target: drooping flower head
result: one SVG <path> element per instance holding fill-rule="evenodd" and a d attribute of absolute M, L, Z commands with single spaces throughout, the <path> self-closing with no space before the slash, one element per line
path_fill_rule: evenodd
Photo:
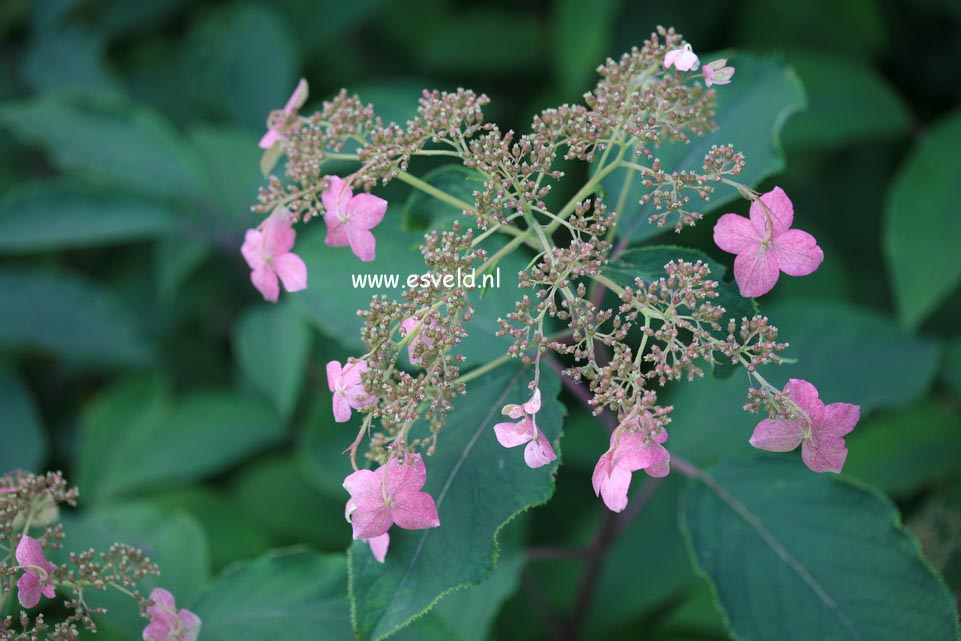
<path fill-rule="evenodd" d="M 538 468 L 548 464 L 557 458 L 549 440 L 539 429 L 536 424 L 535 416 L 541 408 L 541 394 L 539 388 L 535 388 L 532 397 L 523 405 L 509 404 L 502 409 L 502 414 L 506 415 L 513 419 L 520 419 L 516 423 L 502 422 L 495 425 L 494 429 L 497 440 L 504 448 L 512 448 L 526 443 L 524 458 L 527 465 L 531 468 Z"/>
<path fill-rule="evenodd" d="M 17 546 L 15 554 L 17 562 L 23 569 L 23 574 L 17 582 L 18 592 L 18 599 L 22 607 L 27 609 L 35 607 L 40 603 L 41 595 L 49 598 L 54 598 L 56 594 L 53 579 L 53 573 L 57 566 L 46 559 L 41 545 L 37 540 L 25 534 Z"/>
<path fill-rule="evenodd" d="M 337 361 L 328 362 L 326 368 L 329 389 L 333 394 L 333 412 L 336 422 L 347 422 L 351 416 L 351 409 L 362 409 L 376 402 L 375 398 L 367 392 L 362 380 L 362 374 L 367 371 L 367 363 L 361 359 L 342 365 Z"/>
<path fill-rule="evenodd" d="M 759 449 L 775 452 L 793 451 L 801 444 L 803 461 L 811 470 L 816 472 L 841 471 L 848 453 L 843 437 L 854 429 L 860 417 L 860 406 L 839 402 L 826 405 L 819 399 L 818 390 L 809 382 L 798 379 L 790 379 L 782 391 L 796 407 L 798 415 L 791 418 L 765 419 L 757 424 L 749 443 Z"/>
<path fill-rule="evenodd" d="M 757 297 L 767 293 L 774 287 L 781 271 L 792 276 L 801 276 L 813 273 L 823 261 L 823 252 L 812 235 L 797 229 L 791 229 L 794 213 L 792 202 L 779 186 L 751 203 L 749 218 L 730 213 L 722 215 L 714 227 L 714 240 L 720 249 L 737 255 L 734 264 L 734 276 L 743 297 Z"/>
<path fill-rule="evenodd" d="M 366 263 L 375 259 L 376 252 L 376 239 L 370 230 L 377 226 L 384 217 L 388 204 L 386 200 L 366 193 L 354 195 L 349 185 L 342 179 L 336 176 L 331 176 L 329 187 L 322 193 L 322 201 L 325 209 L 324 218 L 327 228 L 326 245 L 334 247 L 349 246 L 355 255 Z"/>
<path fill-rule="evenodd" d="M 643 415 L 634 414 L 623 422 L 611 435 L 610 448 L 598 461 L 592 476 L 592 483 L 596 495 L 602 498 L 606 506 L 614 512 L 620 512 L 626 507 L 628 500 L 627 496 L 633 472 L 644 470 L 652 477 L 665 477 L 669 472 L 670 454 L 661 444 L 667 440 L 667 433 L 664 429 L 656 430 L 652 429 L 653 422 L 649 412 L 645 411 Z"/>
<path fill-rule="evenodd" d="M 669 68 L 673 66 L 680 71 L 685 71 L 696 70 L 699 64 L 699 58 L 693 51 L 689 43 L 682 48 L 669 51 L 665 56 L 663 64 L 665 68 Z"/>
<path fill-rule="evenodd" d="M 291 119 L 305 103 L 308 96 L 308 85 L 305 79 L 301 78 L 298 84 L 286 103 L 279 118 L 282 124 L 287 124 Z M 271 114 L 268 130 L 264 135 L 259 142 L 259 147 L 263 149 L 269 149 L 277 142 L 285 138 L 282 127 L 277 126 L 278 116 Z"/>
<path fill-rule="evenodd" d="M 142 634 L 144 641 L 194 641 L 198 638 L 202 622 L 198 616 L 189 610 L 183 609 L 177 610 L 174 596 L 168 591 L 157 587 L 150 593 L 150 599 L 153 604 L 146 609 L 150 622 L 145 628 Z"/>
<path fill-rule="evenodd" d="M 305 289 L 307 285 L 307 269 L 303 260 L 291 251 L 294 245 L 296 237 L 290 212 L 280 207 L 257 229 L 247 230 L 241 252 L 252 271 L 250 280 L 267 301 L 276 302 L 279 296 L 279 288 L 278 277 L 288 292 L 295 292 Z"/>
<path fill-rule="evenodd" d="M 343 485 L 350 494 L 345 510 L 345 515 L 352 526 L 354 539 L 368 541 L 375 556 L 379 561 L 386 554 L 389 538 L 383 538 L 393 524 L 405 529 L 415 530 L 438 527 L 440 523 L 434 498 L 422 490 L 427 478 L 426 468 L 420 454 L 408 454 L 403 459 L 395 458 L 375 470 L 359 470 L 345 478 Z"/>
<path fill-rule="evenodd" d="M 735 68 L 731 66 L 726 66 L 727 59 L 720 59 L 703 66 L 703 72 L 706 86 L 709 87 L 713 85 L 725 85 L 730 83 L 735 72 Z"/>

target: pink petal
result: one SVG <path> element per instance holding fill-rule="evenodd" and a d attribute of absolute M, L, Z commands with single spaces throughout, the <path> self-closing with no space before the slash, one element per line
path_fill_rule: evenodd
<path fill-rule="evenodd" d="M 792 276 L 804 276 L 813 273 L 823 261 L 824 255 L 815 238 L 809 233 L 795 229 L 790 229 L 776 236 L 773 242 L 774 250 L 780 270 Z"/>
<path fill-rule="evenodd" d="M 734 260 L 734 275 L 742 296 L 752 298 L 761 296 L 769 292 L 775 285 L 779 277 L 778 264 L 774 252 L 766 250 L 760 247 L 756 247 L 739 254 Z"/>
<path fill-rule="evenodd" d="M 270 128 L 259 141 L 258 146 L 262 149 L 270 149 L 274 144 L 283 139 L 282 135 L 274 129 Z"/>
<path fill-rule="evenodd" d="M 385 558 L 388 551 L 390 539 L 389 534 L 386 533 L 380 536 L 372 538 L 367 540 L 373 555 L 376 560 L 381 563 L 385 563 Z"/>
<path fill-rule="evenodd" d="M 277 302 L 279 295 L 279 284 L 276 274 L 270 266 L 265 264 L 255 269 L 251 272 L 251 280 L 256 289 L 260 292 L 264 299 L 270 302 Z"/>
<path fill-rule="evenodd" d="M 285 253 L 274 258 L 274 268 L 277 275 L 283 283 L 285 289 L 289 292 L 294 292 L 306 289 L 307 283 L 307 268 L 303 260 L 295 254 L 291 253 Z"/>
<path fill-rule="evenodd" d="M 703 68 L 703 73 L 705 81 L 705 86 L 710 87 L 714 82 L 714 69 L 709 65 L 705 65 Z"/>
<path fill-rule="evenodd" d="M 769 419 L 764 419 L 758 423 L 749 441 L 752 446 L 759 449 L 774 452 L 785 452 L 795 450 L 802 440 L 802 426 L 799 421 L 791 420 L 783 420 L 773 421 Z"/>
<path fill-rule="evenodd" d="M 424 492 L 405 492 L 396 496 L 390 510 L 393 521 L 401 528 L 414 530 L 438 527 L 440 523 L 435 501 L 432 496 Z"/>
<path fill-rule="evenodd" d="M 817 435 L 805 441 L 802 445 L 802 458 L 804 462 L 813 472 L 841 472 L 847 455 L 847 449 L 843 438 L 826 435 Z"/>
<path fill-rule="evenodd" d="M 189 610 L 182 609 L 178 612 L 182 626 L 182 631 L 181 641 L 194 641 L 198 638 L 202 622 L 198 616 Z"/>
<path fill-rule="evenodd" d="M 419 491 L 426 483 L 427 475 L 426 468 L 420 454 L 411 454 L 406 457 L 406 461 L 402 462 L 397 459 L 393 459 L 387 464 L 385 485 L 389 498 L 399 493 Z"/>
<path fill-rule="evenodd" d="M 325 244 L 331 247 L 340 247 L 347 246 L 349 242 L 348 235 L 348 227 L 335 216 L 326 212 L 324 218 L 327 229 L 327 235 L 325 239 Z"/>
<path fill-rule="evenodd" d="M 345 503 L 345 520 L 350 524 L 352 514 L 357 508 L 357 506 L 351 498 Z"/>
<path fill-rule="evenodd" d="M 265 263 L 263 255 L 263 236 L 262 232 L 256 229 L 248 229 L 245 234 L 245 239 L 240 251 L 248 265 L 251 269 L 256 269 L 262 267 Z"/>
<path fill-rule="evenodd" d="M 533 436 L 533 429 L 528 419 L 523 419 L 517 423 L 503 422 L 499 423 L 494 426 L 495 435 L 498 441 L 503 447 L 508 448 L 519 446 L 532 440 Z"/>
<path fill-rule="evenodd" d="M 155 604 L 147 608 L 147 614 L 153 621 L 161 623 L 165 627 L 169 629 L 174 629 L 177 625 L 177 616 L 175 610 L 176 607 L 175 598 L 171 592 L 161 588 L 155 588 L 150 595 L 150 599 Z"/>
<path fill-rule="evenodd" d="M 769 221 L 772 225 L 772 230 L 775 234 L 787 231 L 792 225 L 794 216 L 793 203 L 783 190 L 777 186 L 771 191 L 760 196 L 761 204 L 756 201 L 752 202 L 749 212 L 752 223 L 758 231 L 767 232 Z M 768 233 L 764 233 L 765 238 Z"/>
<path fill-rule="evenodd" d="M 663 64 L 665 68 L 668 68 L 675 64 L 680 56 L 684 51 L 683 49 L 676 49 L 668 52 L 665 56 Z"/>
<path fill-rule="evenodd" d="M 40 581 L 38 576 L 32 572 L 26 571 L 20 578 L 17 583 L 18 593 L 18 600 L 23 608 L 28 609 L 35 607 L 39 604 L 41 595 Z"/>
<path fill-rule="evenodd" d="M 37 540 L 30 536 L 24 535 L 21 539 L 16 549 L 16 557 L 18 564 L 22 565 L 43 566 L 48 563 L 45 557 L 42 546 Z"/>
<path fill-rule="evenodd" d="M 325 220 L 330 227 L 328 216 L 336 218 L 342 217 L 346 217 L 347 208 L 353 194 L 351 190 L 341 178 L 336 176 L 331 176 L 328 188 L 323 192 L 321 197 L 325 212 Z"/>
<path fill-rule="evenodd" d="M 42 594 L 48 598 L 53 599 L 56 595 L 56 591 L 55 587 L 52 582 L 47 582 L 43 587 Z"/>
<path fill-rule="evenodd" d="M 815 427 L 815 437 L 828 436 L 843 437 L 854 429 L 860 418 L 860 407 L 853 404 L 839 402 L 826 405 L 821 413 L 818 423 Z"/>
<path fill-rule="evenodd" d="M 519 419 L 525 416 L 525 411 L 523 405 L 513 404 L 509 404 L 504 406 L 502 410 L 502 414 L 506 415 L 513 419 Z"/>
<path fill-rule="evenodd" d="M 352 517 L 353 539 L 369 539 L 381 536 L 387 532 L 393 523 L 391 509 L 381 503 L 379 509 L 368 511 L 363 511 L 359 509 L 353 513 Z"/>
<path fill-rule="evenodd" d="M 653 443 L 650 447 L 650 461 L 645 471 L 649 476 L 659 478 L 667 476 L 670 470 L 670 455 L 668 451 L 659 444 Z"/>
<path fill-rule="evenodd" d="M 296 232 L 293 228 L 293 222 L 290 217 L 290 212 L 282 208 L 278 208 L 265 223 L 263 235 L 263 241 L 264 253 L 268 256 L 275 257 L 288 252 L 293 248 L 296 238 Z"/>
<path fill-rule="evenodd" d="M 308 85 L 305 79 L 301 78 L 293 92 L 286 103 L 284 109 L 285 114 L 290 115 L 300 109 L 304 104 L 308 96 Z"/>
<path fill-rule="evenodd" d="M 612 452 L 608 451 L 599 458 L 592 475 L 592 485 L 596 496 L 600 495 L 601 488 L 607 477 L 609 477 L 612 471 Z"/>
<path fill-rule="evenodd" d="M 609 510 L 620 513 L 627 505 L 628 501 L 628 492 L 632 478 L 631 472 L 624 469 L 613 469 L 602 460 L 598 461 L 592 480 L 596 495 L 601 497 Z"/>
<path fill-rule="evenodd" d="M 334 392 L 337 384 L 341 378 L 342 366 L 338 361 L 332 360 L 327 363 L 326 368 L 326 372 L 329 391 Z"/>
<path fill-rule="evenodd" d="M 549 441 L 543 433 L 537 430 L 536 437 L 532 439 L 525 449 L 524 456 L 525 462 L 530 468 L 535 469 L 548 464 L 557 458 L 555 453 Z"/>
<path fill-rule="evenodd" d="M 332 402 L 332 411 L 336 422 L 341 423 L 349 421 L 351 416 L 351 407 L 348 399 L 345 394 L 335 393 Z"/>
<path fill-rule="evenodd" d="M 376 256 L 376 240 L 374 236 L 370 231 L 354 228 L 350 225 L 347 225 L 347 240 L 353 253 L 364 262 L 370 262 L 374 260 Z"/>
<path fill-rule="evenodd" d="M 357 511 L 373 511 L 384 505 L 383 486 L 383 476 L 379 470 L 375 472 L 367 469 L 363 469 L 352 473 L 345 478 L 343 486 L 350 494 Z"/>
<path fill-rule="evenodd" d="M 713 235 L 715 244 L 722 250 L 730 253 L 739 254 L 753 247 L 757 247 L 761 241 L 762 237 L 747 218 L 732 213 L 728 213 L 720 217 L 715 225 Z"/>
<path fill-rule="evenodd" d="M 362 384 L 362 374 L 367 371 L 367 364 L 363 359 L 350 362 L 344 366 L 341 377 L 341 384 L 346 388 L 354 387 Z"/>
<path fill-rule="evenodd" d="M 369 230 L 375 227 L 382 221 L 388 206 L 388 201 L 364 192 L 353 197 L 347 205 L 347 215 L 351 226 L 358 229 Z"/>
<path fill-rule="evenodd" d="M 171 629 L 161 621 L 153 621 L 147 625 L 143 631 L 142 635 L 143 641 L 170 641 Z"/>
<path fill-rule="evenodd" d="M 791 400 L 803 409 L 813 420 L 820 415 L 824 408 L 824 404 L 819 398 L 818 392 L 814 385 L 802 379 L 789 379 L 788 383 L 784 386 L 784 391 L 789 393 Z"/>
<path fill-rule="evenodd" d="M 675 68 L 682 71 L 687 71 L 698 68 L 699 60 L 698 56 L 688 49 L 684 50 L 681 50 L 681 54 L 677 58 L 674 64 Z"/>
<path fill-rule="evenodd" d="M 523 410 L 530 415 L 536 414 L 541 408 L 541 393 L 538 387 L 536 387 L 530 400 L 523 405 Z"/>

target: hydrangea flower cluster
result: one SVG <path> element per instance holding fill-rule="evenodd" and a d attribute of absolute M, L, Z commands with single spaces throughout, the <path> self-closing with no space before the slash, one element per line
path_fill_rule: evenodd
<path fill-rule="evenodd" d="M 278 278 L 290 292 L 304 287 L 288 224 L 323 217 L 330 248 L 348 247 L 361 262 L 376 260 L 376 229 L 388 212 L 388 202 L 371 192 L 395 179 L 461 211 L 464 217 L 448 227 L 427 232 L 420 250 L 427 270 L 439 274 L 473 270 L 479 276 L 495 268 L 511 252 L 527 252 L 528 267 L 518 274 L 519 295 L 513 312 L 499 320 L 499 334 L 511 340 L 506 352 L 466 373 L 456 348 L 470 330 L 474 309 L 466 289 L 438 279 L 429 286 L 407 289 L 398 300 L 379 295 L 360 313 L 365 353 L 326 367 L 334 420 L 347 423 L 356 411 L 361 416 L 356 437 L 347 449 L 355 470 L 343 483 L 350 496 L 344 511 L 356 539 L 366 541 L 378 561 L 385 562 L 392 525 L 408 530 L 438 527 L 442 522 L 434 499 L 424 491 L 428 470 L 420 452 L 433 453 L 448 413 L 470 381 L 514 358 L 534 368 L 530 399 L 501 410 L 510 420 L 492 424 L 490 436 L 507 449 L 524 445 L 524 462 L 533 469 L 556 461 L 555 446 L 536 424 L 541 410 L 540 367 L 545 358 L 558 364 L 571 390 L 610 425 L 610 449 L 600 454 L 592 479 L 594 491 L 613 512 L 625 509 L 634 471 L 661 478 L 671 470 L 667 428 L 672 408 L 659 403 L 658 387 L 704 375 L 704 368 L 724 364 L 744 367 L 752 382 L 747 409 L 768 411 L 750 441 L 757 448 L 782 452 L 802 445 L 803 460 L 815 471 L 840 471 L 845 456 L 843 437 L 859 419 L 856 406 L 820 403 L 811 385 L 797 380 L 778 390 L 761 376 L 758 367 L 780 363 L 778 332 L 764 316 L 732 317 L 717 301 L 719 285 L 703 261 L 669 260 L 661 277 L 618 281 L 608 271 L 626 251 L 631 238 L 618 238 L 618 230 L 639 205 L 653 204 L 649 224 L 681 231 L 703 219 L 694 202 L 708 200 L 718 184 L 733 187 L 750 201 L 749 218 L 725 213 L 715 224 L 714 237 L 719 249 L 735 254 L 734 276 L 743 297 L 759 297 L 773 289 L 781 273 L 801 277 L 816 271 L 824 256 L 813 235 L 792 228 L 795 209 L 780 187 L 762 195 L 736 180 L 747 160 L 729 144 L 711 147 L 698 170 L 664 167 L 656 155 L 660 145 L 686 142 L 715 128 L 716 90 L 735 81 L 735 68 L 724 58 L 705 63 L 674 29 L 659 28 L 641 46 L 599 67 L 600 80 L 582 103 L 544 110 L 533 119 L 529 133 L 506 132 L 484 118 L 488 98 L 468 90 L 423 92 L 416 116 L 404 124 L 382 121 L 370 106 L 343 90 L 309 116 L 298 113 L 306 98 L 306 84 L 300 84 L 284 108 L 269 115 L 263 166 L 269 170 L 281 154 L 286 157 L 284 177 L 271 175 L 254 209 L 268 216 L 260 229 L 250 231 L 243 251 L 255 284 L 267 300 L 276 300 Z M 416 177 L 410 169 L 420 158 L 451 159 L 477 178 L 470 203 Z M 639 202 L 607 207 L 600 197 L 601 180 L 620 169 L 644 188 Z M 569 190 L 574 195 L 562 206 L 548 206 L 548 196 L 565 177 L 559 166 L 565 159 L 592 163 L 589 180 Z M 324 173 L 330 162 L 353 162 L 356 169 L 348 176 Z M 363 444 L 374 470 L 357 463 Z M 412 437 L 414 423 L 426 425 L 426 435 Z"/>

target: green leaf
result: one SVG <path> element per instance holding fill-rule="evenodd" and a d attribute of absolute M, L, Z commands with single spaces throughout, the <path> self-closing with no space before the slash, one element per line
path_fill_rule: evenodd
<path fill-rule="evenodd" d="M 911 117 L 904 103 L 885 78 L 868 65 L 859 63 L 851 58 L 817 53 L 798 53 L 789 55 L 789 61 L 804 83 L 809 101 L 809 108 L 789 120 L 783 132 L 784 146 L 791 148 L 835 148 L 859 142 L 900 136 L 906 134 L 911 124 Z"/>
<path fill-rule="evenodd" d="M 955 250 L 961 245 L 961 179 L 961 156 L 956 152 L 961 143 L 961 112 L 956 112 L 925 132 L 901 166 L 888 194 L 883 233 L 884 247 L 889 269 L 892 275 L 899 318 L 904 325 L 914 328 L 921 324 L 961 282 L 961 254 Z"/>
<path fill-rule="evenodd" d="M 157 291 L 157 295 L 160 301 L 167 304 L 173 302 L 181 287 L 187 279 L 211 254 L 211 248 L 207 243 L 179 237 L 174 237 L 161 240 L 154 245 L 154 267 Z"/>
<path fill-rule="evenodd" d="M 765 178 L 781 171 L 785 165 L 779 137 L 783 124 L 792 114 L 805 106 L 804 89 L 794 73 L 775 57 L 758 57 L 747 54 L 737 54 L 729 57 L 738 70 L 731 85 L 717 87 L 717 130 L 702 137 L 693 139 L 689 144 L 668 144 L 655 152 L 665 170 L 702 170 L 703 158 L 713 145 L 732 144 L 746 156 L 747 166 L 738 179 L 742 183 L 755 186 Z M 642 206 L 637 203 L 645 192 L 636 176 L 631 181 L 620 218 L 619 236 L 637 241 L 651 237 L 669 229 L 649 224 L 648 219 L 656 211 L 652 202 Z M 616 169 L 601 182 L 606 193 L 605 202 L 611 210 L 618 211 L 617 202 L 628 173 L 627 169 Z M 721 184 L 701 208 L 702 213 L 712 211 L 737 197 L 737 191 Z"/>
<path fill-rule="evenodd" d="M 84 413 L 77 467 L 78 484 L 88 497 L 99 500 L 145 488 L 182 483 L 221 472 L 247 456 L 283 438 L 283 427 L 275 414 L 266 406 L 254 400 L 227 392 L 195 393 L 176 403 L 171 399 L 165 382 L 155 378 L 141 378 L 117 383 L 95 399 Z"/>
<path fill-rule="evenodd" d="M 955 339 L 946 347 L 941 377 L 957 394 L 961 394 L 961 339 Z"/>
<path fill-rule="evenodd" d="M 148 195 L 169 199 L 195 197 L 199 192 L 199 162 L 168 122 L 160 115 L 147 107 L 128 102 L 115 96 L 80 94 L 55 90 L 17 103 L 9 103 L 0 110 L 0 118 L 17 136 L 46 150 L 55 164 L 65 171 Z"/>
<path fill-rule="evenodd" d="M 115 542 L 125 543 L 141 549 L 159 568 L 161 575 L 147 577 L 139 584 L 143 593 L 148 595 L 155 586 L 165 588 L 174 594 L 181 608 L 196 597 L 206 586 L 210 578 L 210 564 L 207 540 L 200 525 L 186 513 L 163 511 L 151 503 L 138 501 L 76 513 L 65 514 L 63 519 L 66 548 L 53 554 L 61 562 L 65 562 L 68 551 L 80 551 L 92 548 L 104 552 Z M 90 607 L 107 607 L 111 624 L 138 639 L 142 638 L 142 631 L 147 622 L 139 616 L 139 607 L 133 599 L 109 588 L 104 592 L 89 590 L 84 592 L 84 597 Z"/>
<path fill-rule="evenodd" d="M 65 360 L 102 365 L 141 365 L 148 359 L 149 349 L 140 336 L 131 316 L 111 291 L 81 276 L 42 270 L 24 270 L 0 269 L 0 290 L 5 294 L 0 301 L 0 316 L 5 320 L 0 326 L 0 344 L 11 347 L 42 350 Z"/>
<path fill-rule="evenodd" d="M 261 151 L 256 144 L 256 136 L 239 129 L 201 125 L 190 130 L 190 140 L 202 161 L 206 180 L 205 192 L 220 211 L 220 217 L 207 222 L 212 232 L 221 232 L 225 224 L 234 229 L 241 229 L 258 219 L 249 209 L 256 202 L 259 189 L 265 182 L 258 168 Z"/>
<path fill-rule="evenodd" d="M 41 91 L 68 87 L 85 91 L 122 92 L 121 86 L 116 77 L 104 64 L 104 51 L 106 44 L 102 38 L 75 25 L 69 25 L 42 32 L 35 37 L 24 57 L 22 69 L 24 75 L 34 89 Z"/>
<path fill-rule="evenodd" d="M 294 407 L 302 386 L 311 344 L 311 332 L 305 322 L 288 303 L 268 307 L 260 305 L 249 309 L 238 321 L 234 328 L 233 339 L 234 352 L 242 371 L 256 389 L 271 401 L 282 416 L 289 416 Z"/>
<path fill-rule="evenodd" d="M 747 641 L 793 638 L 798 639 L 900 641 L 904 639 L 942 641 L 959 638 L 957 615 L 952 597 L 920 553 L 919 544 L 903 529 L 896 508 L 882 496 L 828 474 L 814 474 L 796 462 L 769 458 L 746 462 L 727 462 L 699 476 L 688 494 L 683 516 L 693 558 L 710 582 L 726 615 L 732 636 Z"/>
<path fill-rule="evenodd" d="M 588 85 L 598 64 L 610 53 L 612 33 L 622 0 L 604 0 L 588 3 L 577 0 L 562 0 L 554 5 L 554 50 L 555 74 L 561 89 L 566 96 L 574 96 L 589 89 Z"/>
<path fill-rule="evenodd" d="M 353 641 L 348 615 L 349 607 L 345 593 L 346 569 L 343 555 L 320 555 L 303 549 L 269 554 L 252 561 L 237 565 L 227 571 L 190 607 L 203 621 L 201 637 L 205 641 L 299 641 L 322 638 L 326 641 Z"/>
<path fill-rule="evenodd" d="M 419 190 L 413 189 L 405 203 L 402 213 L 405 229 L 420 231 L 442 227 L 448 230 L 455 219 L 463 224 L 469 224 L 469 220 L 464 217 L 461 209 L 437 199 Z M 447 164 L 430 171 L 421 177 L 424 182 L 468 204 L 474 204 L 473 192 L 482 188 L 483 178 L 478 171 L 456 164 Z"/>
<path fill-rule="evenodd" d="M 8 192 L 0 203 L 0 253 L 26 253 L 114 244 L 154 237 L 169 233 L 177 216 L 169 207 L 155 202 L 125 195 L 105 192 L 67 183 L 27 185 Z"/>
<path fill-rule="evenodd" d="M 521 448 L 507 450 L 497 443 L 492 428 L 503 404 L 523 402 L 531 395 L 526 386 L 533 373 L 512 367 L 502 367 L 483 378 L 468 384 L 468 394 L 457 401 L 442 436 L 443 445 L 427 462 L 428 480 L 424 489 L 436 499 L 441 527 L 418 531 L 391 530 L 391 547 L 386 564 L 377 563 L 364 543 L 355 541 L 350 552 L 350 589 L 354 627 L 360 641 L 385 638 L 433 606 L 440 597 L 456 587 L 480 583 L 490 576 L 496 564 L 497 550 L 496 540 L 499 530 L 518 513 L 547 501 L 553 492 L 553 473 L 557 464 L 533 470 L 525 465 Z M 538 427 L 556 446 L 561 430 L 563 407 L 556 399 L 560 382 L 551 369 L 543 369 L 540 385 L 545 402 L 538 416 Z"/>
<path fill-rule="evenodd" d="M 303 471 L 317 490 L 334 499 L 341 500 L 345 498 L 343 480 L 353 471 L 349 458 L 343 452 L 355 436 L 344 424 L 339 424 L 334 421 L 330 395 L 316 395 L 303 421 L 303 427 L 298 445 L 297 455 Z"/>
<path fill-rule="evenodd" d="M 35 472 L 41 472 L 47 453 L 47 440 L 44 428 L 29 390 L 16 372 L 0 367 L 0 405 L 3 409 L 3 446 L 0 450 L 0 475 L 15 469 L 22 469 Z"/>

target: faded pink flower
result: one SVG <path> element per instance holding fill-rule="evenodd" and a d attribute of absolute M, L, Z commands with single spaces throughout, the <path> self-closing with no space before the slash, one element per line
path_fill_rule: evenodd
<path fill-rule="evenodd" d="M 708 88 L 713 85 L 725 85 L 730 83 L 735 72 L 735 68 L 731 66 L 726 66 L 727 59 L 720 59 L 703 66 L 703 72 L 705 80 L 705 84 Z"/>
<path fill-rule="evenodd" d="M 7 493 L 12 493 L 16 491 L 16 488 L 0 488 L 0 494 Z"/>
<path fill-rule="evenodd" d="M 322 193 L 322 201 L 325 209 L 324 218 L 327 228 L 326 245 L 334 247 L 341 247 L 349 245 L 354 254 L 364 262 L 375 260 L 376 239 L 370 230 L 377 226 L 384 217 L 388 204 L 386 200 L 366 193 L 354 195 L 349 185 L 343 179 L 331 175 L 329 187 Z"/>
<path fill-rule="evenodd" d="M 596 495 L 602 498 L 606 506 L 614 512 L 620 512 L 626 507 L 628 500 L 627 496 L 634 471 L 644 470 L 652 477 L 665 477 L 669 472 L 670 454 L 661 444 L 667 439 L 667 432 L 654 433 L 646 440 L 640 432 L 626 432 L 622 430 L 616 430 L 611 436 L 610 448 L 598 461 L 592 476 L 592 483 Z"/>
<path fill-rule="evenodd" d="M 382 535 L 367 539 L 360 539 L 368 544 L 375 559 L 380 563 L 384 563 L 389 547 L 390 539 L 389 532 Z M 351 498 L 345 506 L 345 518 L 350 524 L 352 514 L 356 509 L 356 505 Z"/>
<path fill-rule="evenodd" d="M 699 59 L 697 55 L 693 53 L 692 48 L 690 44 L 685 44 L 683 48 L 670 51 L 665 55 L 663 64 L 665 68 L 669 68 L 673 65 L 679 71 L 696 70 L 699 64 Z"/>
<path fill-rule="evenodd" d="M 41 595 L 50 598 L 54 598 L 56 593 L 53 581 L 53 573 L 57 566 L 46 559 L 41 545 L 37 540 L 25 534 L 17 546 L 15 554 L 17 562 L 25 572 L 17 582 L 19 602 L 23 608 L 29 609 L 37 606 L 41 599 Z"/>
<path fill-rule="evenodd" d="M 803 231 L 790 228 L 793 221 L 794 213 L 792 202 L 779 186 L 751 203 L 749 219 L 732 213 L 721 216 L 714 228 L 714 242 L 724 251 L 737 254 L 734 264 L 734 276 L 743 297 L 758 297 L 770 291 L 778 280 L 780 271 L 792 276 L 801 276 L 810 274 L 818 268 L 823 259 L 823 252 L 812 235 Z"/>
<path fill-rule="evenodd" d="M 150 593 L 150 600 L 154 603 L 146 609 L 150 622 L 145 628 L 142 636 L 144 641 L 195 641 L 198 637 L 202 623 L 199 617 L 191 611 L 184 609 L 177 610 L 174 596 L 168 591 L 157 587 Z"/>
<path fill-rule="evenodd" d="M 753 447 L 774 452 L 785 452 L 795 450 L 800 443 L 802 447 L 802 459 L 811 470 L 817 472 L 841 472 L 848 452 L 843 437 L 854 429 L 860 417 L 860 406 L 840 402 L 826 405 L 819 399 L 817 389 L 809 382 L 798 379 L 790 379 L 782 391 L 801 409 L 796 418 L 775 420 L 765 419 L 758 423 L 749 442 Z"/>
<path fill-rule="evenodd" d="M 291 251 L 294 245 L 296 237 L 290 213 L 284 209 L 277 209 L 262 225 L 262 229 L 251 229 L 247 230 L 241 252 L 252 271 L 250 280 L 267 301 L 276 302 L 279 296 L 278 277 L 288 292 L 295 292 L 305 289 L 307 285 L 307 269 L 303 260 Z"/>
<path fill-rule="evenodd" d="M 366 361 L 360 360 L 359 361 L 349 362 L 343 366 L 337 361 L 328 362 L 326 368 L 329 389 L 333 394 L 333 412 L 336 422 L 347 422 L 351 416 L 351 409 L 362 409 L 374 403 L 376 399 L 367 393 L 362 380 L 362 375 L 367 369 Z"/>
<path fill-rule="evenodd" d="M 417 366 L 421 365 L 421 358 L 415 355 L 416 348 L 421 345 L 428 349 L 433 343 L 433 339 L 425 335 L 423 325 L 418 331 L 417 335 L 412 339 L 408 345 L 408 354 L 411 364 Z M 404 320 L 400 325 L 404 331 L 405 336 L 415 329 L 420 322 L 417 318 L 412 316 Z"/>
<path fill-rule="evenodd" d="M 509 404 L 502 409 L 502 414 L 506 415 L 513 419 L 521 419 L 515 423 L 502 422 L 495 425 L 494 429 L 497 440 L 504 448 L 511 448 L 527 443 L 524 454 L 525 463 L 531 468 L 538 468 L 554 461 L 557 457 L 548 439 L 536 426 L 535 416 L 541 407 L 541 394 L 539 388 L 535 388 L 534 392 L 530 400 L 521 405 Z"/>
<path fill-rule="evenodd" d="M 405 529 L 422 529 L 438 527 L 440 523 L 434 498 L 422 490 L 427 478 L 425 466 L 420 454 L 408 454 L 403 461 L 395 458 L 375 470 L 359 470 L 345 478 L 343 485 L 350 494 L 345 513 L 353 528 L 353 539 L 368 541 L 376 559 L 379 554 L 385 555 L 389 539 L 382 538 L 393 524 Z"/>
<path fill-rule="evenodd" d="M 305 79 L 301 78 L 297 86 L 282 110 L 285 120 L 289 120 L 302 107 L 308 96 L 308 85 Z M 285 138 L 283 132 L 274 126 L 272 124 L 259 142 L 259 147 L 263 149 L 269 149 L 277 142 Z"/>

